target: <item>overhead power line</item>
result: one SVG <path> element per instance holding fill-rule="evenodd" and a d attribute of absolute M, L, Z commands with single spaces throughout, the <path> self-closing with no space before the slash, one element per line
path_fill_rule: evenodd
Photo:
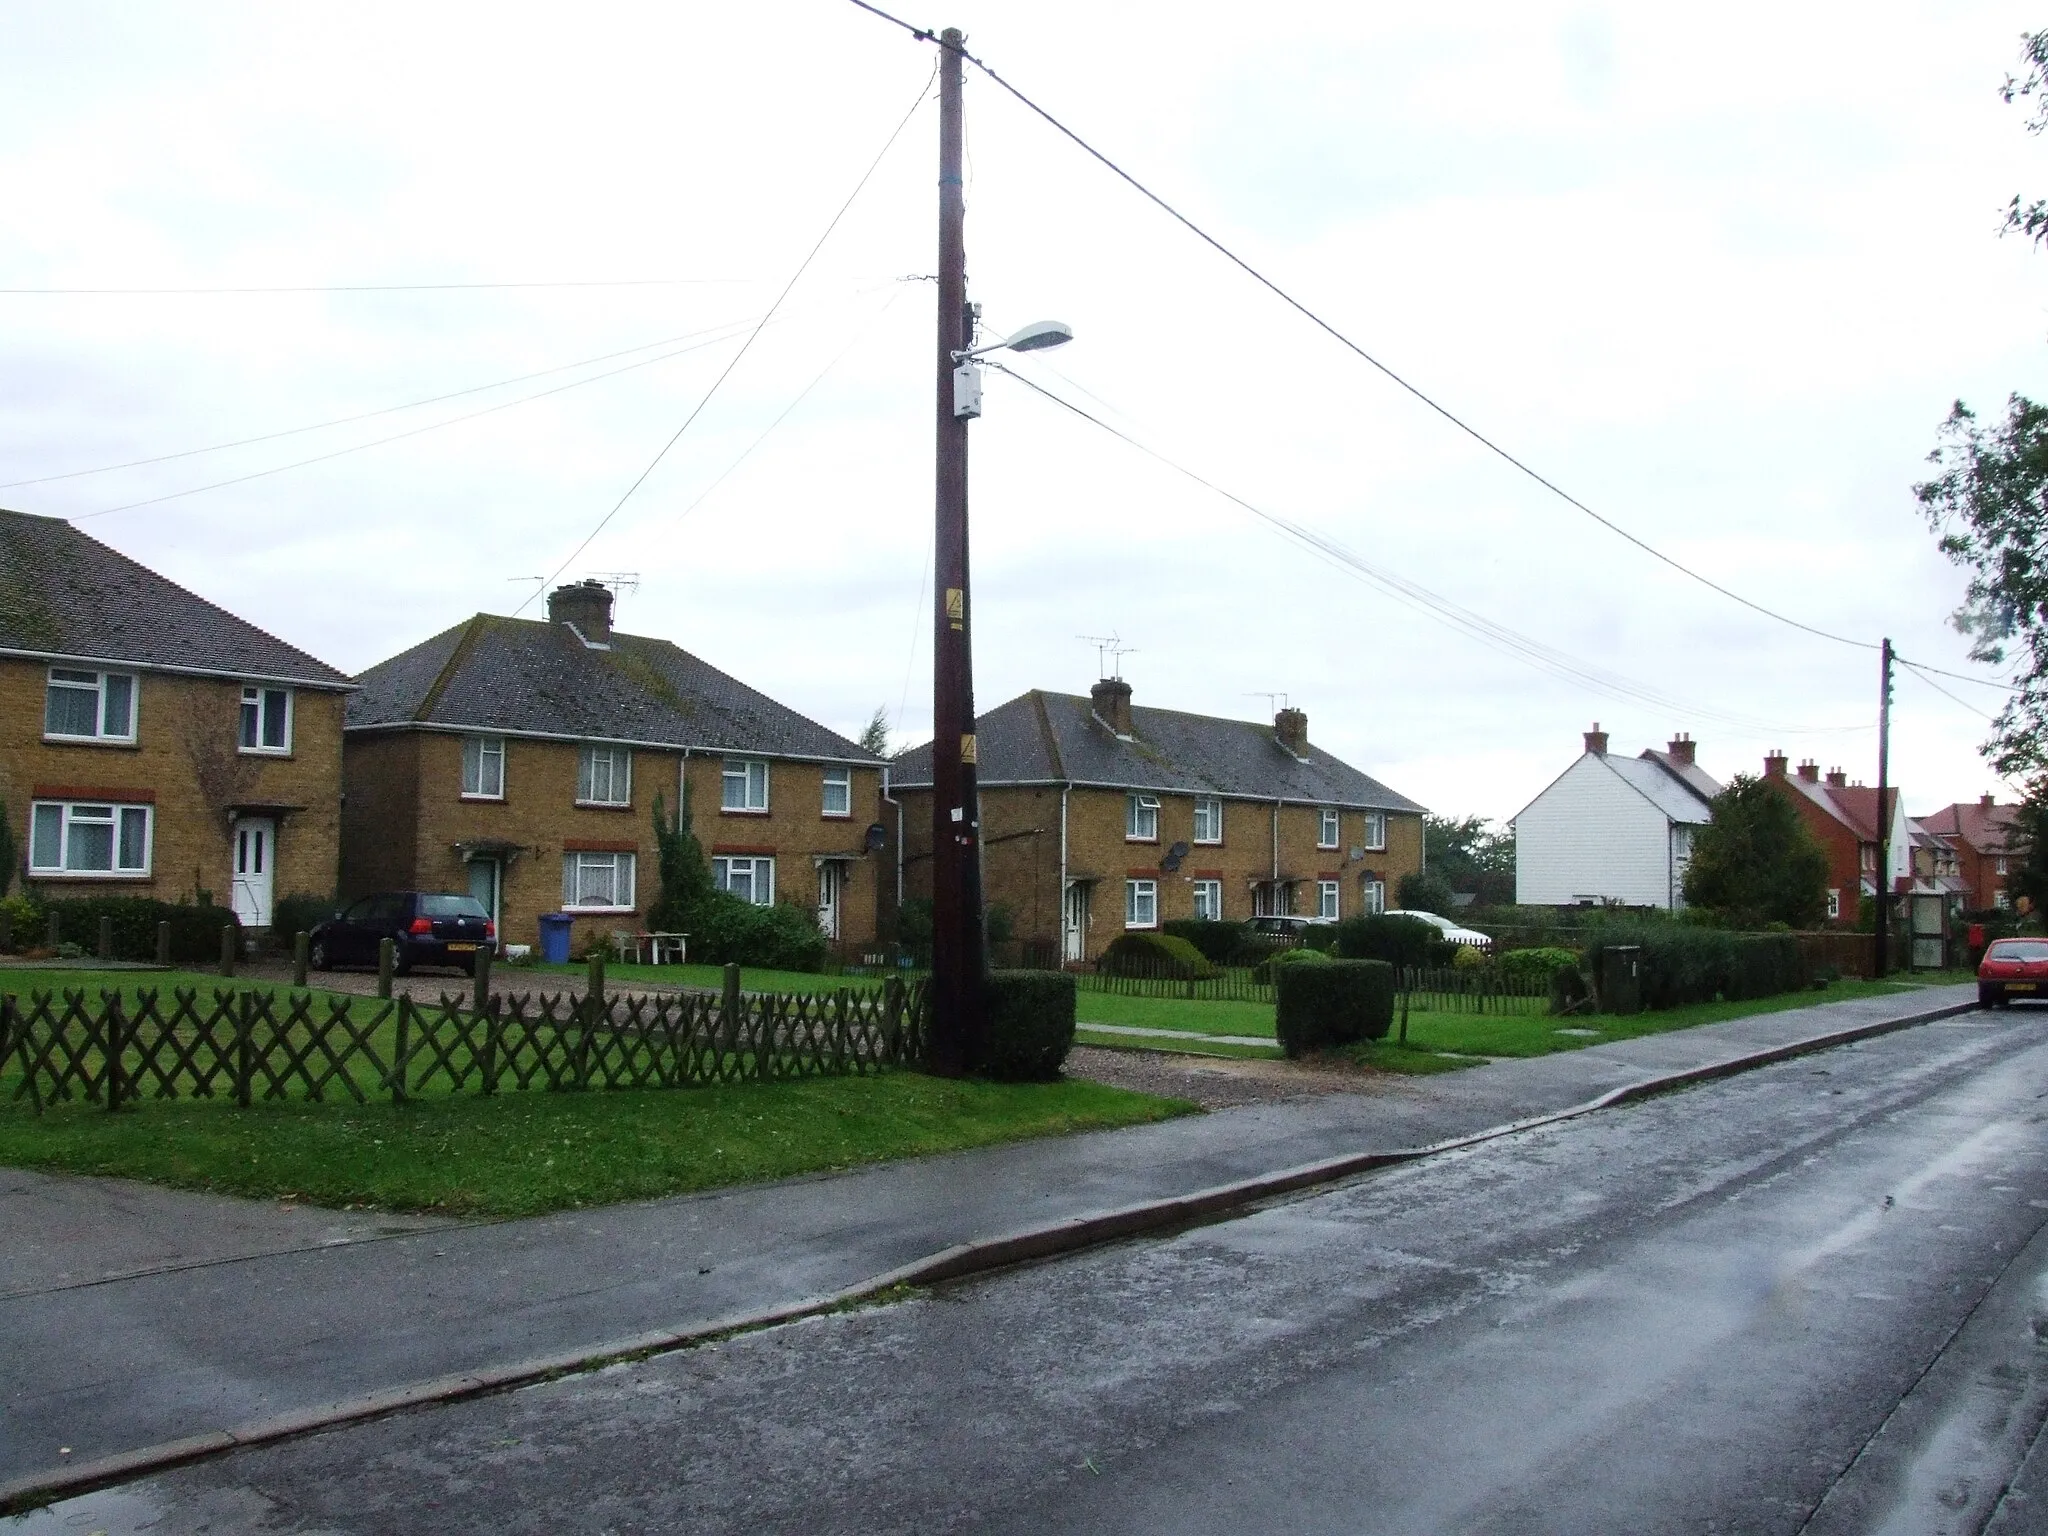
<path fill-rule="evenodd" d="M 983 359 L 986 364 L 1191 481 L 1243 509 L 1327 563 L 1484 644 L 1549 675 L 1610 697 L 1689 717 L 1712 719 L 1744 729 L 1787 735 L 1851 734 L 1875 729 L 1871 726 L 1835 727 L 1789 727 L 1687 703 L 1620 674 L 1605 671 L 1465 607 L 1408 578 L 1376 566 L 1342 544 L 1313 529 L 1258 506 L 995 359 Z"/>
<path fill-rule="evenodd" d="M 536 590 L 514 612 L 516 617 L 542 590 L 548 589 L 593 540 L 598 537 L 703 412 L 809 268 L 927 98 L 938 68 L 935 62 L 932 74 L 920 87 L 912 103 L 776 297 L 762 319 L 663 446 L 614 503 Z"/>
<path fill-rule="evenodd" d="M 1928 674 L 1929 670 L 1895 655 L 1894 660 L 1905 670 L 1916 675 L 1921 682 L 1965 710 L 1987 721 L 1993 721 L 1995 717 L 1967 702 L 1936 682 Z"/>
<path fill-rule="evenodd" d="M 631 288 L 662 286 L 739 285 L 756 280 L 736 278 L 652 278 L 644 279 L 507 282 L 459 282 L 370 284 L 119 287 L 0 287 L 0 296 L 188 296 L 523 290 Z"/>

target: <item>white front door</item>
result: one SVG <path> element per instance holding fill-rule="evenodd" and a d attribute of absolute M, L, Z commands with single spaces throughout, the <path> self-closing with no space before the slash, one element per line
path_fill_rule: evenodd
<path fill-rule="evenodd" d="M 1077 882 L 1068 885 L 1063 900 L 1063 927 L 1064 937 L 1063 958 L 1070 963 L 1085 959 L 1086 940 L 1089 914 L 1089 885 Z"/>
<path fill-rule="evenodd" d="M 840 937 L 841 917 L 844 877 L 844 865 L 837 860 L 828 860 L 818 865 L 818 920 L 821 931 L 829 939 L 836 940 Z"/>
<path fill-rule="evenodd" d="M 233 829 L 233 875 L 231 897 L 232 908 L 242 926 L 266 928 L 271 924 L 273 911 L 276 822 L 270 819 L 244 818 L 235 822 Z"/>

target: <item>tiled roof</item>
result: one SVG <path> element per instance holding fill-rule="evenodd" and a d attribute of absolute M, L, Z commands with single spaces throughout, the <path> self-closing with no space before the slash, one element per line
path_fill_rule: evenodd
<path fill-rule="evenodd" d="M 1711 801 L 1724 787 L 1693 762 L 1678 757 L 1666 751 L 1647 748 L 1640 757 L 1657 763 L 1703 799 Z"/>
<path fill-rule="evenodd" d="M 49 657 L 100 660 L 243 677 L 281 680 L 312 687 L 348 688 L 346 675 L 57 519 L 0 510 L 0 649 Z"/>
<path fill-rule="evenodd" d="M 1978 801 L 1956 803 L 1919 819 L 1929 830 L 1941 835 L 1958 837 L 1979 853 L 2007 851 L 2007 835 L 2017 806 L 1996 805 L 1986 808 Z"/>
<path fill-rule="evenodd" d="M 1704 826 L 1712 821 L 1711 794 L 1702 792 L 1690 778 L 1673 770 L 1670 764 L 1659 760 L 1665 755 L 1646 753 L 1637 758 L 1602 754 L 1601 762 L 1648 799 L 1673 823 Z"/>
<path fill-rule="evenodd" d="M 352 730 L 419 725 L 638 743 L 843 762 L 880 762 L 865 749 L 769 698 L 665 640 L 613 633 L 610 649 L 589 648 L 563 624 L 480 614 L 366 671 L 347 707 L 347 727 Z"/>
<path fill-rule="evenodd" d="M 1306 762 L 1281 746 L 1270 723 L 1228 719 L 1147 707 L 1132 707 L 1133 738 L 1122 741 L 1096 716 L 1091 698 L 1032 690 L 982 715 L 976 723 L 978 781 L 983 785 L 1055 782 L 1412 812 L 1425 809 L 1311 744 L 1305 750 Z M 893 785 L 916 787 L 931 783 L 931 750 L 928 743 L 896 758 L 890 777 Z"/>

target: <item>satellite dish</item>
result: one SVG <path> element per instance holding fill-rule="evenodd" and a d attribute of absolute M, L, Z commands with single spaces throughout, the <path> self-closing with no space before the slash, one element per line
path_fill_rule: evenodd
<path fill-rule="evenodd" d="M 868 853 L 880 852 L 885 846 L 887 841 L 887 829 L 881 822 L 871 823 L 865 834 L 865 848 Z"/>
<path fill-rule="evenodd" d="M 1184 841 L 1177 841 L 1168 850 L 1161 860 L 1160 866 L 1163 871 L 1170 872 L 1176 871 L 1190 850 L 1190 845 Z"/>

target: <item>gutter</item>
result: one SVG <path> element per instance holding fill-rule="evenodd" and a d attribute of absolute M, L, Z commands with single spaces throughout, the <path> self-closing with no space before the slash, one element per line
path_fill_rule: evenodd
<path fill-rule="evenodd" d="M 590 733 L 571 733 L 524 730 L 485 724 L 460 724 L 399 720 L 344 727 L 344 736 L 408 730 L 459 735 L 490 735 L 513 739 L 617 746 L 667 752 L 699 752 L 747 756 L 775 761 L 834 764 L 858 768 L 887 767 L 875 758 L 850 759 L 823 754 L 780 752 L 747 746 L 612 737 Z"/>
<path fill-rule="evenodd" d="M 353 681 L 312 680 L 298 677 L 141 661 L 133 659 L 78 656 L 0 647 L 0 658 L 31 660 L 63 665 L 75 664 L 100 670 L 126 670 L 208 678 L 237 682 L 269 683 L 310 690 L 342 693 L 358 691 L 362 685 Z"/>

